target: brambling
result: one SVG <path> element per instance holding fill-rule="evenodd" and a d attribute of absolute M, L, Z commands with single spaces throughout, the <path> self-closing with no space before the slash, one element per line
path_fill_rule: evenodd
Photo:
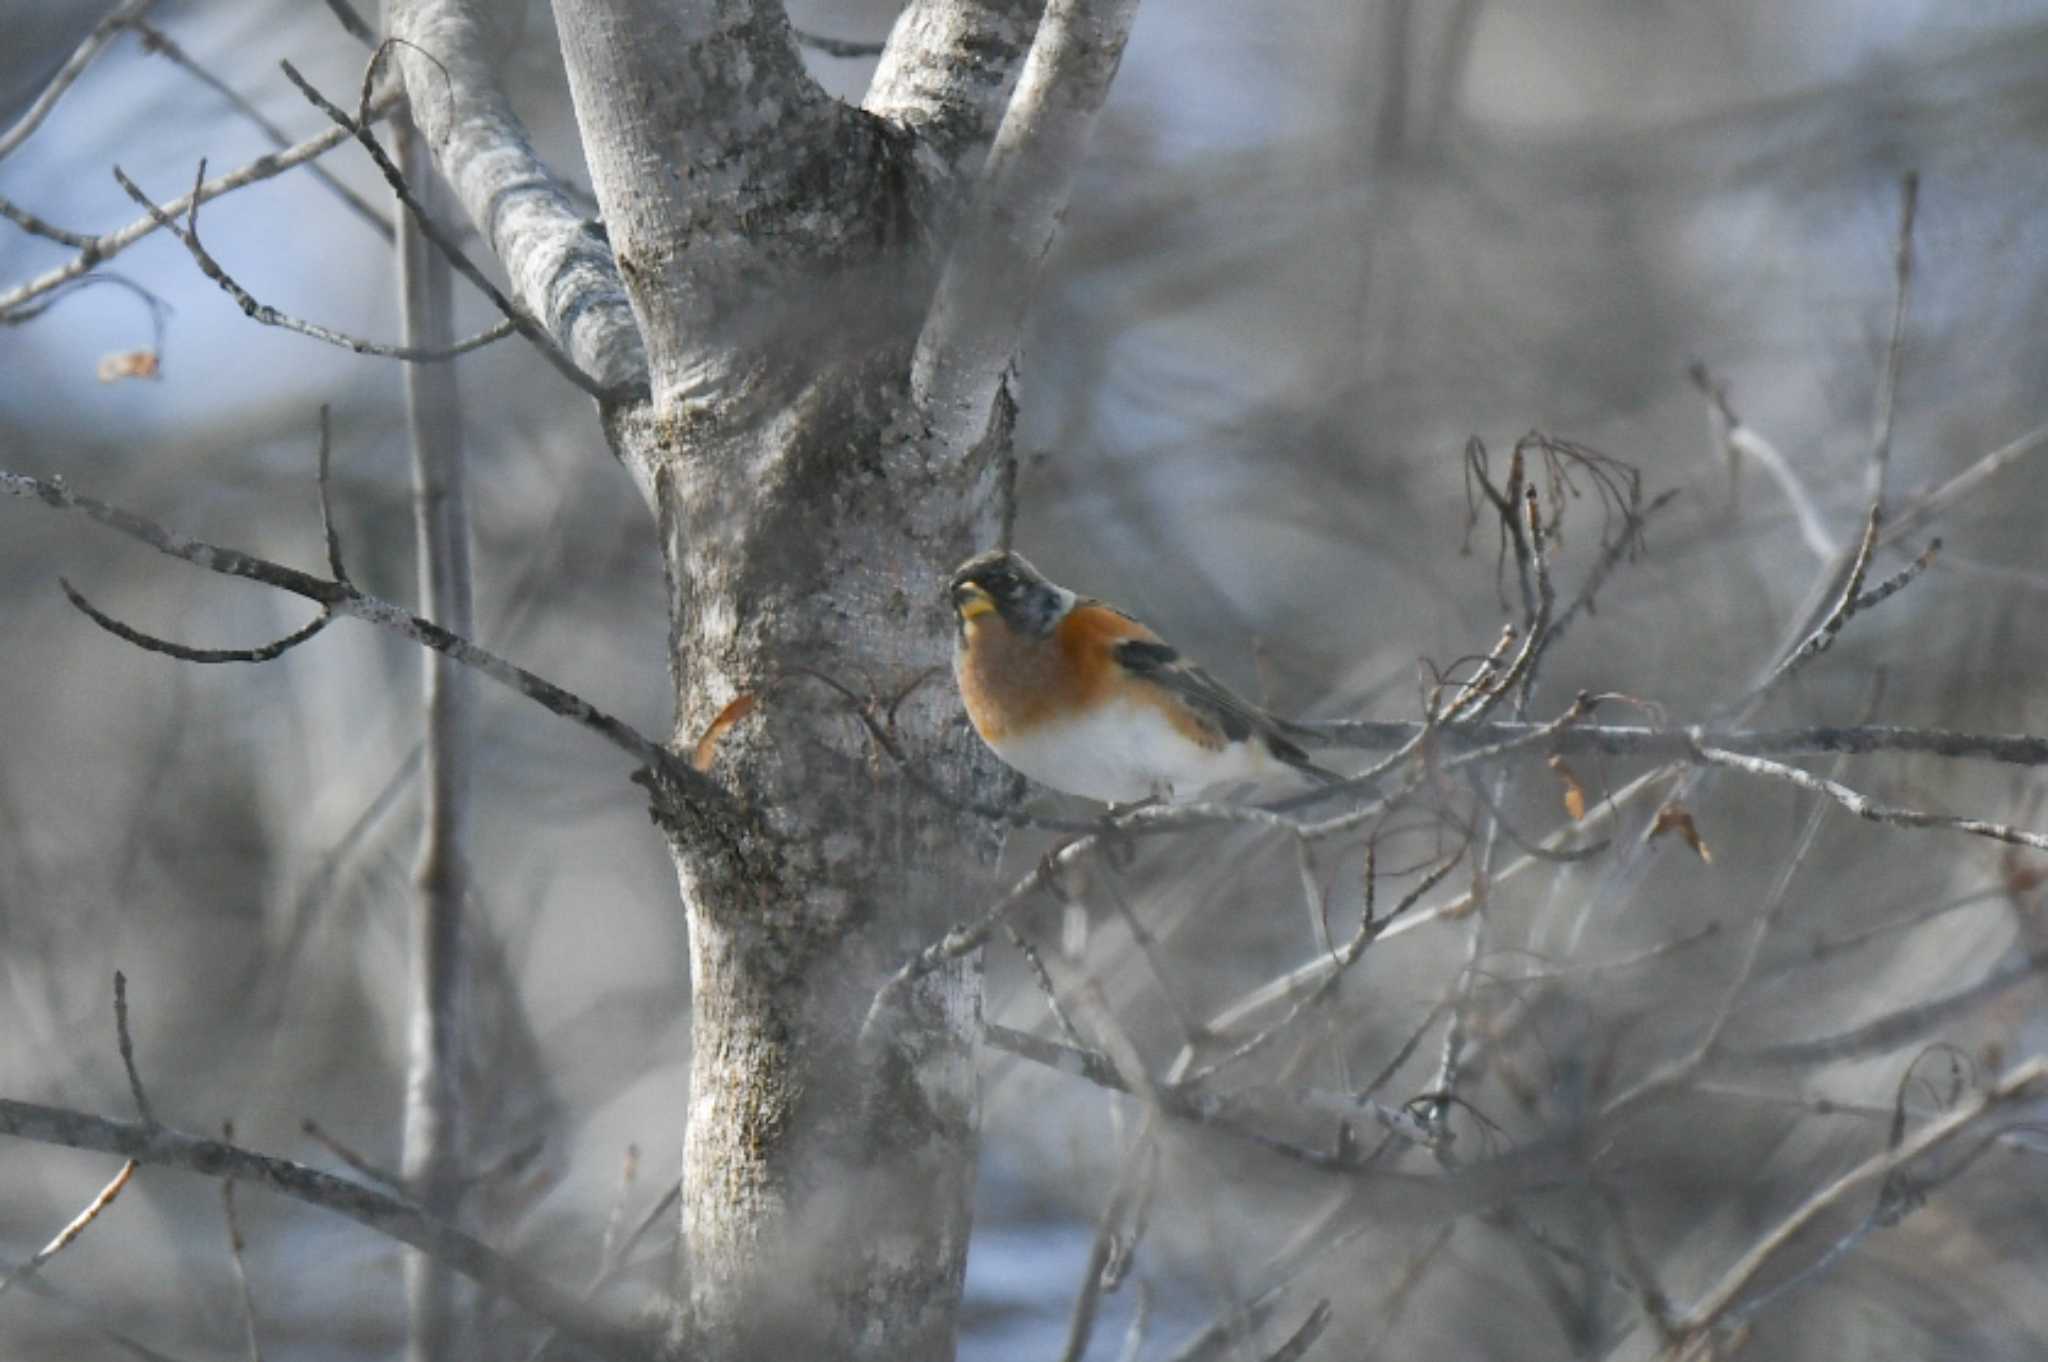
<path fill-rule="evenodd" d="M 949 598 L 956 622 L 955 675 L 965 707 L 980 738 L 1008 765 L 1051 788 L 1115 804 L 1194 797 L 1229 786 L 1295 773 L 1323 783 L 1340 778 L 1315 764 L 1287 734 L 1292 726 L 1237 696 L 1132 617 L 1100 601 L 1084 598 L 1045 579 L 1023 556 L 999 549 L 969 558 L 950 577 Z"/>

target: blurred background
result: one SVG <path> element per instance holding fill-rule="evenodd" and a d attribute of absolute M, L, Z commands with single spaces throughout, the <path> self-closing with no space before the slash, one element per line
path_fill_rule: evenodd
<path fill-rule="evenodd" d="M 1922 177 L 1891 477 L 1904 497 L 2048 421 L 2048 3 L 1609 0 L 1154 0 L 1143 9 L 1060 240 L 1023 361 L 1020 546 L 1059 581 L 1133 609 L 1235 686 L 1301 717 L 1416 717 L 1418 667 L 1486 651 L 1508 617 L 1488 525 L 1467 539 L 1466 439 L 1504 451 L 1531 428 L 1584 443 L 1680 494 L 1547 665 L 1535 712 L 1555 714 L 1579 687 L 1629 692 L 1686 721 L 1741 693 L 1798 615 L 1823 564 L 1774 477 L 1725 460 L 1688 366 L 1705 363 L 1741 417 L 1785 454 L 1835 548 L 1855 543 L 1891 322 L 1901 174 Z M 76 520 L 9 502 L 0 523 L 0 1092 L 126 1117 L 110 977 L 128 972 L 140 1068 L 166 1121 L 331 1166 L 305 1118 L 385 1167 L 396 1165 L 420 662 L 411 647 L 347 623 L 267 667 L 191 667 L 114 641 L 65 605 L 58 575 L 134 625 L 201 646 L 252 646 L 306 621 L 301 603 L 175 565 Z M 161 232 L 104 267 L 148 292 L 99 284 L 0 332 L 0 467 L 67 482 L 190 533 L 317 570 L 316 413 L 333 408 L 336 509 L 356 578 L 382 596 L 412 598 L 413 546 L 398 367 L 250 323 Z M 687 1036 L 683 929 L 669 860 L 616 753 L 512 698 L 485 692 L 476 824 L 479 905 L 501 940 L 506 1151 L 544 1133 L 547 1165 L 509 1245 L 569 1281 L 591 1272 L 627 1145 L 642 1150 L 636 1214 L 679 1167 Z M 649 519 L 581 397 L 515 343 L 464 358 L 481 641 L 654 734 L 670 722 L 661 567 Z M 1819 1033 L 1964 984 L 2022 950 L 2032 902 L 1995 846 L 1830 817 L 1735 1024 L 1742 1045 Z M 2023 464 L 1947 513 L 1937 567 L 1852 628 L 1760 722 L 1856 722 L 1881 678 L 1884 722 L 2001 731 L 2048 731 L 2048 567 L 2040 547 L 2048 481 Z M 2048 1339 L 2040 1162 L 2015 1152 L 1758 1317 L 1767 1355 L 2034 1357 Z M 1117 1153 L 1110 1104 L 1086 1085 L 991 1055 L 986 1168 L 963 1357 L 1055 1356 Z M 1829 1172 L 1881 1146 L 1883 1120 L 1817 1117 L 1800 1093 L 1888 1107 L 1912 1052 L 1775 1080 L 1787 1103 L 1710 1104 L 1643 1136 L 1626 1194 L 1680 1301 Z M 1052 912 L 1030 926 L 1049 951 L 1064 932 L 1163 1068 L 1182 1017 L 1203 1017 L 1315 949 L 1287 847 L 1147 848 L 1117 888 L 1162 940 L 1149 966 L 1103 895 L 1088 939 Z M 1632 1305 L 1596 1272 L 1505 1231 L 1462 1225 L 1401 1309 L 1385 1305 L 1425 1236 L 1387 1225 L 1327 1257 L 1346 1355 L 1603 1356 Z M 193 1359 L 241 1346 L 214 1184 L 146 1170 L 99 1227 L 0 1312 L 5 1352 L 122 1356 L 108 1328 Z M 1610 959 L 1749 912 L 1784 864 L 1809 806 L 1789 791 L 1721 780 L 1694 807 L 1712 866 L 1673 844 L 1536 875 L 1496 901 L 1501 955 Z M 136 219 L 113 164 L 162 201 L 271 146 L 215 92 L 126 36 L 0 168 L 0 194 L 57 226 L 97 233 Z M 1639 1072 L 1710 1005 L 1736 956 L 1728 933 L 1660 968 L 1501 990 L 1473 1094 L 1518 1137 L 1547 1127 L 1605 1072 Z M 1168 1156 L 1138 1272 L 1154 1295 L 1148 1357 L 1259 1291 L 1261 1266 L 1334 1190 L 1195 1139 Z M 203 209 L 202 239 L 260 300 L 343 331 L 395 340 L 395 278 L 386 242 L 300 170 Z M 258 1317 L 271 1356 L 354 1358 L 391 1351 L 401 1315 L 397 1251 L 354 1227 L 254 1193 L 242 1198 Z M 152 21 L 295 138 L 324 126 L 276 70 L 284 58 L 347 104 L 364 56 L 316 0 L 164 0 Z M 1459 971 L 1463 935 L 1419 932 L 1367 957 L 1314 1064 L 1379 1070 Z M 20 1261 L 74 1214 L 111 1171 L 106 1159 L 14 1143 L 0 1160 L 0 1256 Z M 2042 823 L 2011 770 L 1877 757 L 1843 777 L 1888 801 Z M 513 95 L 545 156 L 584 182 L 546 5 L 508 9 Z M 91 6 L 0 2 L 0 124 L 11 124 L 99 15 Z M 2038 1050 L 2040 998 L 2022 990 L 1944 1031 L 1979 1062 Z M 893 4 L 791 3 L 794 23 L 833 38 L 880 41 Z M 991 958 L 991 1017 L 1042 1028 L 1046 1009 L 1016 958 Z M 67 250 L 0 228 L 0 293 L 64 261 Z M 1574 589 L 1600 550 L 1591 497 L 1567 519 L 1559 582 Z M 1333 852 L 1322 867 L 1340 924 L 1357 918 L 1360 855 Z M 1562 1201 L 1529 1212 L 1594 1259 L 1613 1250 Z M 1520 781 L 1510 810 L 1538 833 L 1559 818 L 1555 788 Z M 810 53 L 818 78 L 857 99 L 873 61 Z M 104 355 L 158 347 L 158 379 L 101 382 Z M 321 164 L 380 207 L 376 173 L 347 147 Z M 1118 1356 L 1133 1288 L 1111 1298 L 1091 1356 Z M 1597 796 L 1644 768 L 1589 759 L 1578 773 Z M 1434 1038 L 1383 1095 L 1396 1102 L 1427 1082 Z M 1870 945 L 1815 960 L 1811 945 L 1876 926 Z M 488 304 L 459 290 L 464 332 L 490 324 Z M 1021 874 L 1044 847 L 1024 836 L 1007 853 Z"/>

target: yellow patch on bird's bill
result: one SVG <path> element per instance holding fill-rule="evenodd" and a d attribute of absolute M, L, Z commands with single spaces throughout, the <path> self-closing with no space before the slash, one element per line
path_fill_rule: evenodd
<path fill-rule="evenodd" d="M 977 587 L 970 586 L 965 591 L 957 604 L 958 613 L 963 621 L 971 622 L 984 615 L 994 611 L 996 607 L 993 598 L 986 592 Z"/>

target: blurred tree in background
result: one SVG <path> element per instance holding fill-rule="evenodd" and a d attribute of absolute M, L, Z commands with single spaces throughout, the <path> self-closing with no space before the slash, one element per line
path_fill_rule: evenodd
<path fill-rule="evenodd" d="M 503 320 L 394 200 L 365 147 L 278 72 L 283 59 L 353 121 L 372 52 L 322 4 L 127 3 L 104 12 L 18 2 L 0 50 L 0 468 L 331 581 L 320 520 L 331 509 L 350 589 L 430 615 L 680 754 L 620 750 L 390 633 L 346 621 L 260 665 L 196 666 L 107 635 L 65 601 L 60 575 L 112 619 L 198 649 L 250 649 L 306 625 L 316 606 L 185 566 L 25 499 L 0 509 L 0 1008 L 10 1035 L 0 1096 L 133 1122 L 109 982 L 126 971 L 135 1064 L 155 1121 L 382 1186 L 365 1229 L 247 1186 L 266 1171 L 142 1128 L 68 1142 L 238 1175 L 233 1255 L 217 1180 L 146 1166 L 62 1254 L 0 1295 L 10 1351 L 186 1357 L 603 1350 L 648 1316 L 689 1355 L 1282 1357 L 2039 1356 L 2042 1264 L 2039 742 L 1941 736 L 2048 732 L 2041 556 L 2048 6 L 1173 1 L 1130 7 L 1060 3 L 1005 158 L 983 164 L 1035 36 L 1036 3 L 918 2 L 766 3 L 391 4 L 372 129 L 450 237 L 560 348 L 554 364 L 516 335 L 434 364 L 357 354 L 248 319 L 180 233 L 260 303 L 348 336 L 436 351 Z M 1010 531 L 1058 580 L 1136 611 L 1239 689 L 1362 748 L 1325 757 L 1379 783 L 1283 813 L 1141 810 L 1104 835 L 1088 809 L 1019 787 L 980 752 L 945 681 L 944 571 Z M 22 1139 L 0 1160 L 0 1273 L 16 1273 L 106 1185 L 119 1160 Z M 179 196 L 276 151 L 321 151 L 184 214 Z M 116 165 L 173 220 L 165 229 L 106 172 Z"/>

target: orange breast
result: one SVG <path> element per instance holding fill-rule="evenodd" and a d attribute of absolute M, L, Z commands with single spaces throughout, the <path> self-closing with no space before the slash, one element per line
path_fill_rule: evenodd
<path fill-rule="evenodd" d="M 1125 639 L 1159 640 L 1141 623 L 1100 604 L 1082 603 L 1071 610 L 1045 639 L 1019 635 L 997 614 L 986 614 L 969 624 L 965 646 L 956 660 L 956 674 L 965 706 L 979 734 L 993 746 L 1062 717 L 1086 712 L 1121 692 L 1156 703 L 1189 737 L 1205 746 L 1215 746 L 1219 738 L 1173 697 L 1146 683 L 1131 681 L 1112 660 L 1112 647 Z"/>

